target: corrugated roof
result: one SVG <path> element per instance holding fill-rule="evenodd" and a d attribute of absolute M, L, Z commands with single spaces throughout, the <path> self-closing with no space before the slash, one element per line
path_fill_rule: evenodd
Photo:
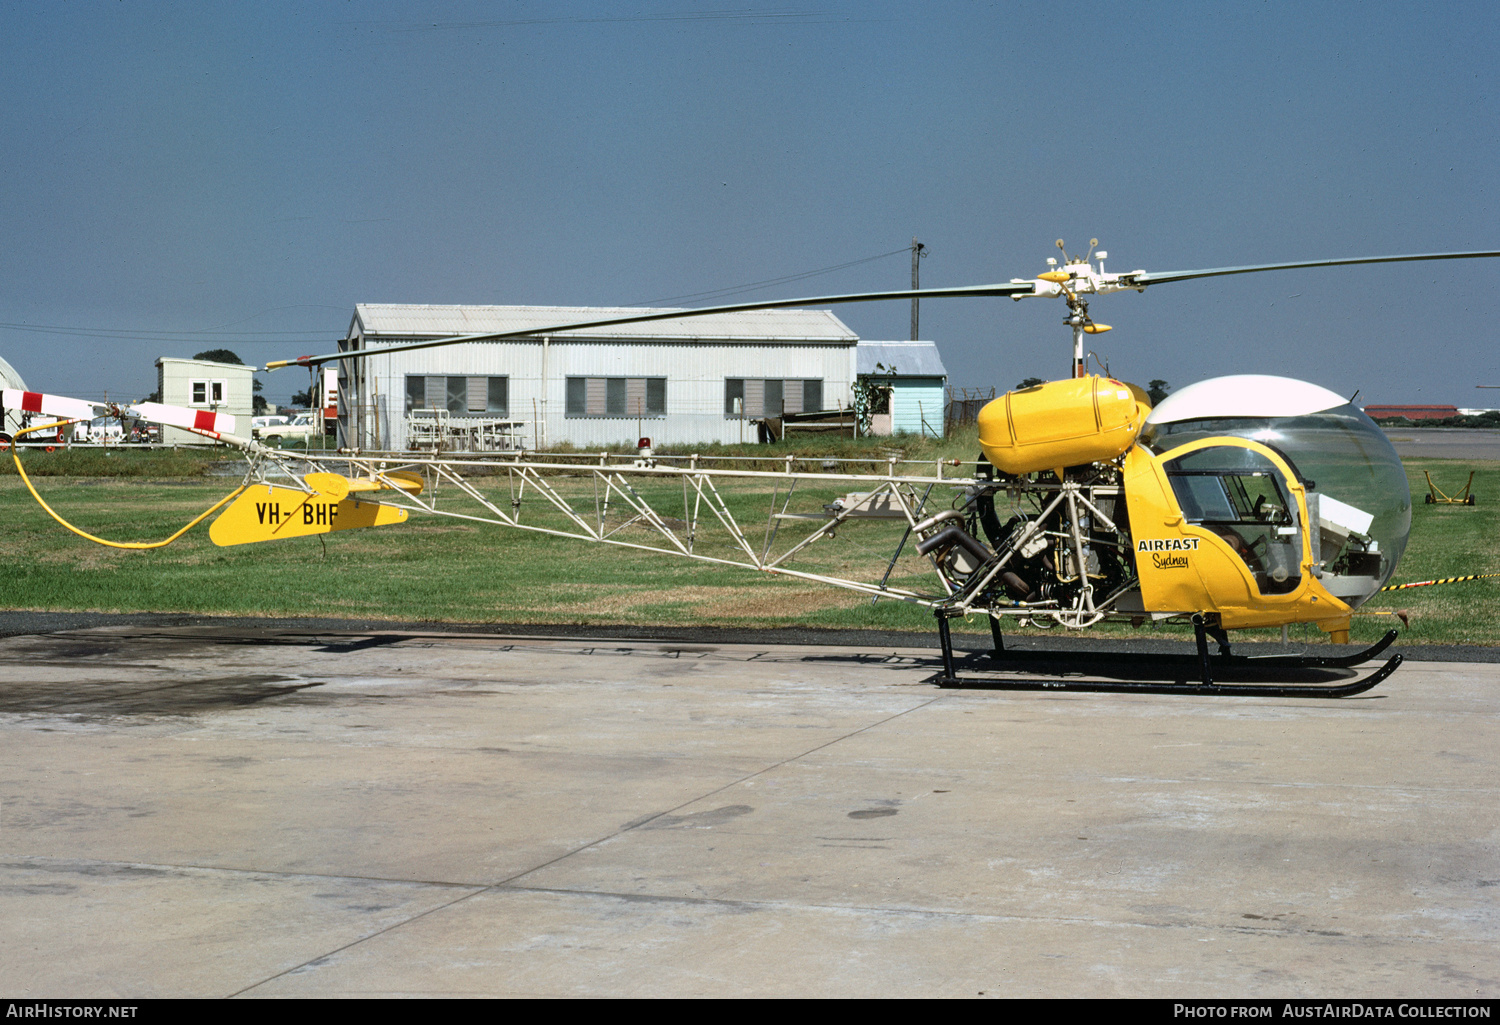
<path fill-rule="evenodd" d="M 608 308 L 387 304 L 357 304 L 353 326 L 362 326 L 367 338 L 420 338 L 530 330 L 561 324 L 656 312 L 647 308 Z M 649 322 L 570 332 L 553 332 L 563 337 L 738 341 L 780 340 L 853 344 L 858 336 L 828 310 L 765 310 Z"/>
<path fill-rule="evenodd" d="M 947 377 L 947 372 L 942 363 L 935 343 L 931 341 L 861 341 L 856 350 L 857 374 L 875 374 L 889 372 L 893 367 L 897 376 Z M 884 370 L 876 370 L 876 363 L 883 364 Z"/>

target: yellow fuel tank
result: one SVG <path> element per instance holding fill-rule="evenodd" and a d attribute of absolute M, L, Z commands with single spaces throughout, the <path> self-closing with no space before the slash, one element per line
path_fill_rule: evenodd
<path fill-rule="evenodd" d="M 978 415 L 979 439 L 985 455 L 998 470 L 1016 475 L 1113 459 L 1130 449 L 1151 407 L 1145 392 L 1137 386 L 1093 375 L 1081 378 L 1052 382 L 1008 393 L 985 406 Z"/>

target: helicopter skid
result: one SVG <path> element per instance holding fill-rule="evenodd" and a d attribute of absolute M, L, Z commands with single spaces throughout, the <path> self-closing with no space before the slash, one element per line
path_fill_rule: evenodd
<path fill-rule="evenodd" d="M 1371 689 L 1386 680 L 1405 659 L 1401 654 L 1393 655 L 1371 674 L 1349 681 L 1347 670 L 1381 653 L 1396 639 L 1393 630 L 1371 647 L 1347 656 L 1209 656 L 1204 623 L 1195 621 L 1198 644 L 1197 655 L 1085 652 L 1005 652 L 996 629 L 996 651 L 966 656 L 961 662 L 970 675 L 960 673 L 960 661 L 954 657 L 947 619 L 939 616 L 939 630 L 944 670 L 927 681 L 941 687 L 1005 690 L 1315 698 L 1345 698 Z M 1033 670 L 1051 678 L 1028 678 L 1008 674 Z M 996 660 L 1005 664 L 1004 675 L 996 675 Z"/>
<path fill-rule="evenodd" d="M 963 677 L 942 672 L 928 680 L 939 687 L 996 690 L 1092 692 L 1312 698 L 1343 698 L 1367 691 L 1382 683 L 1403 662 L 1404 656 L 1397 654 L 1368 677 L 1341 684 L 1210 683 L 1179 681 L 1174 682 L 1139 680 L 1097 680 L 1062 678 L 1034 679 L 999 677 Z"/>
<path fill-rule="evenodd" d="M 1128 666 L 1199 665 L 1199 655 L 1139 652 L 1056 651 L 1004 649 L 998 629 L 995 633 L 996 647 L 987 657 L 1003 662 L 1032 664 L 1043 663 L 1106 664 L 1113 666 Z M 1386 650 L 1398 638 L 1398 631 L 1390 630 L 1376 643 L 1360 651 L 1344 655 L 1283 654 L 1246 656 L 1224 651 L 1210 657 L 1212 666 L 1233 672 L 1245 668 L 1287 669 L 1352 668 L 1366 663 Z"/>

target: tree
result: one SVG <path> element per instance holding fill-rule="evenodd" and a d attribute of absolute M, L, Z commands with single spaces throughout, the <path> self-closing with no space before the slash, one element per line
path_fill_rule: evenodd
<path fill-rule="evenodd" d="M 870 435 L 873 415 L 889 413 L 891 392 L 897 372 L 895 365 L 888 367 L 878 361 L 875 365 L 876 373 L 859 375 L 853 389 L 857 428 L 861 435 Z"/>
<path fill-rule="evenodd" d="M 1148 385 L 1148 395 L 1153 406 L 1158 405 L 1167 397 L 1170 392 L 1170 387 L 1167 381 L 1160 379 L 1152 379 Z"/>
<path fill-rule="evenodd" d="M 1039 385 L 1047 383 L 1044 379 L 1036 377 L 1028 377 L 1015 386 L 1015 391 L 1024 390 Z"/>
<path fill-rule="evenodd" d="M 245 365 L 241 359 L 232 351 L 227 349 L 212 349 L 194 354 L 193 359 L 210 361 L 238 365 Z"/>
<path fill-rule="evenodd" d="M 312 404 L 312 396 L 311 389 L 305 391 L 294 393 L 289 400 L 290 405 L 296 407 L 306 407 L 311 408 Z"/>

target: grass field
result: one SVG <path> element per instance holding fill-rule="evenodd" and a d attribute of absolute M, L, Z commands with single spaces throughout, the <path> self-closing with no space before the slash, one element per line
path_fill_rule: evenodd
<path fill-rule="evenodd" d="M 102 548 L 71 534 L 50 520 L 23 488 L 8 460 L 0 484 L 0 605 L 11 609 L 175 612 L 278 616 L 310 615 L 420 621 L 646 625 L 792 626 L 934 630 L 931 613 L 902 603 L 880 602 L 829 587 L 641 552 L 445 519 L 418 517 L 406 525 L 230 548 L 216 548 L 202 525 L 166 549 L 142 552 Z M 233 488 L 234 479 L 204 479 L 205 457 L 166 453 L 121 453 L 102 471 L 68 452 L 27 458 L 44 498 L 84 529 L 115 541 L 163 538 Z M 1415 494 L 1412 538 L 1396 582 L 1500 571 L 1500 464 L 1415 460 L 1406 463 Z M 1395 622 L 1388 613 L 1403 609 L 1411 620 L 1403 638 L 1415 643 L 1500 644 L 1500 579 L 1378 595 L 1355 619 L 1354 639 L 1373 639 Z M 883 571 L 890 549 L 864 544 L 856 528 L 817 548 L 813 566 L 853 574 Z M 1475 507 L 1424 505 L 1426 468 L 1440 481 L 1460 481 L 1475 468 Z M 903 439 L 907 459 L 972 458 L 974 438 L 961 436 L 941 442 Z M 891 444 L 829 440 L 816 451 L 799 441 L 798 454 L 885 459 Z M 1293 636 L 1315 642 L 1322 636 L 1314 627 L 1293 627 Z M 744 451 L 779 459 L 779 446 L 758 446 Z M 892 581 L 920 567 L 908 562 Z M 1276 630 L 1247 635 L 1274 638 Z"/>

